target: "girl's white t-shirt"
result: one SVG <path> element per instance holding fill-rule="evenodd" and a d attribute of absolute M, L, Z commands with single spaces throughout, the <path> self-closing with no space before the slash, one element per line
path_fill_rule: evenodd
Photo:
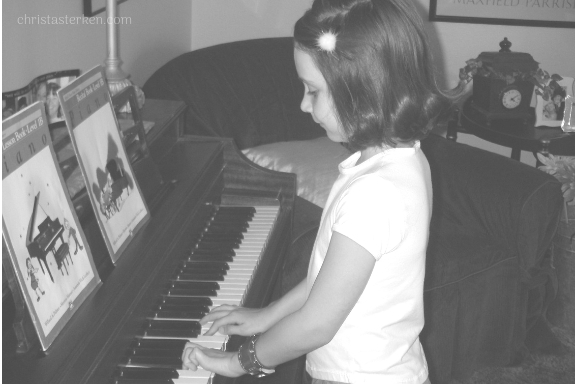
<path fill-rule="evenodd" d="M 375 267 L 363 293 L 335 336 L 329 343 L 307 355 L 307 370 L 313 378 L 353 383 L 423 383 L 428 377 L 427 363 L 419 339 L 424 323 L 423 304 L 423 287 L 425 271 L 425 260 L 432 203 L 432 190 L 429 165 L 417 141 L 412 148 L 390 148 L 356 166 L 361 152 L 355 153 L 339 165 L 340 174 L 331 191 L 325 207 L 308 269 L 307 288 L 310 292 L 324 260 L 333 231 L 339 232 L 359 244 L 372 254 L 376 260 Z"/>

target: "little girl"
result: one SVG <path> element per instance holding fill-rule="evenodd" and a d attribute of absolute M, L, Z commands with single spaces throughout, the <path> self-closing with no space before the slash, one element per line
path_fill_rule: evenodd
<path fill-rule="evenodd" d="M 429 49 L 421 20 L 411 1 L 401 0 L 315 0 L 312 6 L 296 24 L 294 56 L 297 72 L 305 87 L 301 108 L 323 127 L 331 140 L 346 143 L 355 153 L 339 165 L 340 174 L 332 189 L 324 210 L 310 261 L 307 278 L 279 300 L 262 309 L 251 309 L 228 306 L 217 307 L 201 323 L 214 322 L 207 333 L 252 335 L 237 353 L 211 350 L 189 343 L 183 353 L 184 368 L 195 370 L 199 367 L 227 376 L 239 376 L 244 374 L 267 375 L 278 365 L 307 353 L 307 371 L 316 383 L 429 383 L 427 363 L 418 337 L 424 325 L 423 304 L 423 288 L 432 196 L 429 165 L 420 148 L 420 141 L 431 128 L 436 118 L 449 104 L 437 88 L 433 74 Z"/>

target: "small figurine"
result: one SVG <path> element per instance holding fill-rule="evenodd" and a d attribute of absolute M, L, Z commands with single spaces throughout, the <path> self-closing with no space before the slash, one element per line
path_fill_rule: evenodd
<path fill-rule="evenodd" d="M 36 276 L 36 272 L 38 272 L 38 268 L 34 268 L 32 264 L 31 258 L 27 258 L 26 261 L 27 271 L 27 275 L 28 273 L 27 279 L 30 278 L 31 282 L 31 286 L 37 295 L 37 301 L 40 301 L 41 296 L 45 294 L 45 291 L 42 290 L 39 284 L 39 281 Z M 38 292 L 39 290 L 41 293 L 41 295 Z"/>

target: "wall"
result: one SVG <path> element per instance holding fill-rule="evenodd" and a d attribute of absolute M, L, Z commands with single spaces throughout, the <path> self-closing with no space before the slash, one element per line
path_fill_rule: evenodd
<path fill-rule="evenodd" d="M 103 62 L 107 55 L 106 48 L 106 25 L 73 24 L 48 24 L 55 17 L 61 18 L 82 16 L 82 0 L 60 0 L 40 1 L 2 0 L 2 32 L 3 36 L 2 53 L 2 92 L 11 91 L 27 85 L 34 77 L 56 70 L 77 68 L 85 71 Z M 131 80 L 136 84 L 142 86 L 147 78 L 158 68 L 170 59 L 190 49 L 191 43 L 191 0 L 172 0 L 169 7 L 165 7 L 165 2 L 154 0 L 129 0 L 118 7 L 119 16 L 130 17 L 130 23 L 120 25 L 119 32 L 120 56 L 124 63 L 121 68 L 131 76 Z M 43 24 L 29 18 L 38 16 L 45 19 Z M 19 24 L 24 22 L 23 16 L 29 16 L 28 24 Z M 105 12 L 96 16 L 105 16 Z"/>
<path fill-rule="evenodd" d="M 119 16 L 131 16 L 131 23 L 120 27 L 120 54 L 124 63 L 122 67 L 136 84 L 142 85 L 155 70 L 170 59 L 184 52 L 220 43 L 262 37 L 291 36 L 294 23 L 310 5 L 311 0 L 172 0 L 168 2 L 153 0 L 129 0 L 119 6 Z M 16 18 L 24 16 L 82 16 L 81 0 L 22 1 L 18 0 L 4 0 L 2 4 L 3 12 L 3 42 L 2 91 L 10 91 L 24 86 L 34 77 L 47 72 L 68 68 L 79 68 L 84 71 L 103 62 L 106 56 L 105 25 L 19 25 Z M 499 42 L 506 36 L 512 43 L 512 50 L 530 53 L 546 71 L 574 77 L 575 38 L 574 29 L 565 29 L 430 22 L 425 21 L 434 51 L 440 82 L 446 88 L 452 88 L 457 82 L 459 69 L 467 59 L 475 57 L 482 51 L 497 51 Z M 467 135 L 460 135 L 459 141 L 467 143 L 509 156 L 510 150 Z M 416 0 L 423 17 L 427 21 L 429 0 Z M 532 154 L 522 153 L 522 161 L 534 163 Z"/>
<path fill-rule="evenodd" d="M 428 22 L 429 0 L 417 0 L 417 4 L 424 19 L 435 54 L 436 66 L 441 84 L 446 88 L 452 88 L 457 84 L 459 68 L 463 67 L 466 60 L 477 57 L 482 51 L 497 51 L 499 42 L 506 36 L 512 43 L 512 51 L 528 52 L 540 63 L 540 67 L 552 73 L 562 74 L 574 78 L 575 64 L 575 40 L 574 29 L 543 28 L 437 22 Z M 262 37 L 291 36 L 294 23 L 311 4 L 311 0 L 192 0 L 192 48 L 195 49 L 220 43 Z M 459 141 L 499 153 L 510 157 L 510 149 L 489 143 L 470 135 L 460 134 Z M 535 164 L 533 154 L 522 152 L 522 161 L 531 164 Z"/>

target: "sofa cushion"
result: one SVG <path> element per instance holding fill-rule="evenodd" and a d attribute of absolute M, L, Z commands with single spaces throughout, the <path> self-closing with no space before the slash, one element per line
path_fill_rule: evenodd
<path fill-rule="evenodd" d="M 327 136 L 311 140 L 272 143 L 247 149 L 242 151 L 250 160 L 263 167 L 282 172 L 295 173 L 297 177 L 297 195 L 323 208 L 331 188 L 339 173 L 338 164 L 347 158 L 351 153 L 341 145 L 332 141 Z"/>

